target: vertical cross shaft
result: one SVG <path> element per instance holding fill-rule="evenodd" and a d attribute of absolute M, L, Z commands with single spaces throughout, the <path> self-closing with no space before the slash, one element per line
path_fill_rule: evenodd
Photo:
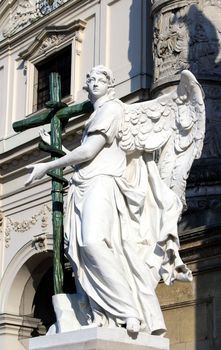
<path fill-rule="evenodd" d="M 63 248 L 63 183 L 56 181 L 52 176 L 52 214 L 53 236 L 53 267 L 54 293 L 58 294 L 63 292 L 63 261 L 64 257 Z M 62 149 L 62 145 L 61 138 L 62 127 L 60 119 L 55 114 L 51 120 L 51 146 L 60 150 Z M 52 105 L 61 102 L 61 87 L 60 76 L 56 73 L 51 73 L 50 78 L 50 104 Z M 62 177 L 63 173 L 63 169 L 55 169 L 53 172 L 54 174 Z M 56 155 L 51 159 L 57 159 Z"/>

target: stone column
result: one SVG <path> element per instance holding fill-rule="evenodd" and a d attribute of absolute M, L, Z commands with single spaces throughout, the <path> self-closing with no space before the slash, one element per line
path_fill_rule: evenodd
<path fill-rule="evenodd" d="M 152 5 L 153 27 L 153 54 L 154 68 L 152 90 L 153 97 L 165 92 L 170 91 L 178 81 L 180 72 L 184 69 L 188 69 L 193 72 L 203 87 L 205 94 L 205 99 L 207 120 L 205 144 L 202 156 L 200 160 L 195 161 L 189 179 L 186 193 L 189 210 L 183 217 L 180 227 L 180 232 L 199 227 L 221 226 L 221 220 L 220 212 L 221 202 L 221 99 L 221 90 L 220 86 L 221 80 L 221 0 L 153 0 Z"/>

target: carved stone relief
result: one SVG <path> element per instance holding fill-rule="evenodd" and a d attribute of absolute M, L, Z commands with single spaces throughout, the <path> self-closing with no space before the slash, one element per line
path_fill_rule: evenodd
<path fill-rule="evenodd" d="M 0 240 L 3 239 L 4 239 L 5 247 L 8 248 L 10 243 L 11 238 L 10 235 L 10 230 L 7 226 L 7 220 L 3 214 L 4 213 L 0 212 Z"/>
<path fill-rule="evenodd" d="M 56 46 L 60 44 L 65 37 L 66 36 L 61 34 L 59 35 L 54 34 L 52 35 L 51 35 L 44 40 L 39 48 L 39 52 L 41 53 L 46 51 L 54 46 Z"/>
<path fill-rule="evenodd" d="M 48 228 L 48 215 L 51 211 L 50 207 L 49 206 L 45 204 L 40 210 L 29 219 L 20 221 L 15 220 L 17 221 L 12 220 L 9 216 L 6 220 L 5 239 L 5 248 L 9 247 L 10 242 L 11 238 L 11 232 L 13 231 L 17 233 L 23 233 L 28 231 L 40 221 L 40 225 L 42 233 L 45 233 Z M 36 242 L 39 242 L 39 239 L 37 239 Z"/>
<path fill-rule="evenodd" d="M 36 251 L 40 253 L 40 252 L 47 251 L 47 235 L 45 234 L 42 234 L 34 236 L 33 241 L 33 246 L 35 247 Z"/>
<path fill-rule="evenodd" d="M 39 18 L 39 16 L 36 11 L 36 5 L 34 0 L 19 0 L 17 6 L 13 9 L 11 14 L 9 20 L 8 26 L 4 29 L 3 34 L 3 38 L 8 37 L 9 37 L 20 30 L 29 25 L 35 21 Z"/>
<path fill-rule="evenodd" d="M 11 231 L 9 227 L 6 227 L 5 232 L 5 246 L 7 249 L 10 245 L 11 236 L 10 233 Z"/>
<path fill-rule="evenodd" d="M 221 94 L 220 90 L 221 72 L 221 0 L 185 0 L 181 1 L 153 0 L 153 21 L 154 19 L 153 32 L 154 36 L 153 43 L 154 79 L 153 88 L 163 86 L 162 84 L 166 83 L 170 84 L 171 80 L 184 69 L 190 69 L 198 78 L 202 83 L 205 94 L 206 119 L 206 132 L 203 151 L 200 161 L 195 162 L 190 174 L 188 181 L 186 195 L 188 208 L 187 217 L 193 227 L 197 227 L 201 225 L 210 225 L 220 224 L 220 217 L 219 213 L 221 205 L 221 158 Z M 195 214 L 190 218 L 192 211 L 194 214 L 196 210 L 200 216 L 196 219 Z"/>
<path fill-rule="evenodd" d="M 12 7 L 7 26 L 4 28 L 2 33 L 0 33 L 0 41 L 5 39 L 5 38 L 9 37 L 19 31 L 28 26 L 45 15 L 47 15 L 51 12 L 55 10 L 60 6 L 67 2 L 69 0 L 51 0 L 53 1 L 47 0 L 19 0 L 16 5 L 13 9 Z M 1 2 L 3 0 L 0 0 L 0 4 Z"/>
<path fill-rule="evenodd" d="M 172 10 L 165 7 L 155 14 L 154 21 L 154 31 L 153 50 L 155 65 L 154 80 L 157 81 L 159 79 L 174 75 L 187 68 L 197 75 L 221 75 L 220 53 L 221 35 L 221 24 L 219 19 L 221 16 L 221 8 L 220 1 L 212 1 L 202 0 L 190 6 L 190 4 L 177 7 Z"/>
<path fill-rule="evenodd" d="M 220 87 L 216 84 L 221 78 L 221 24 L 220 20 L 221 16 L 221 0 L 198 0 L 196 1 L 178 1 L 171 4 L 167 1 L 164 2 L 166 6 L 157 7 L 158 1 L 154 1 L 154 38 L 153 43 L 154 65 L 154 83 L 160 84 L 161 81 L 170 81 L 171 77 L 179 73 L 184 69 L 189 69 L 198 77 L 206 81 L 210 80 L 210 83 L 203 86 L 206 97 L 205 101 L 207 118 L 206 135 L 202 158 L 219 158 L 221 154 L 221 127 L 220 117 L 221 113 L 221 98 Z"/>

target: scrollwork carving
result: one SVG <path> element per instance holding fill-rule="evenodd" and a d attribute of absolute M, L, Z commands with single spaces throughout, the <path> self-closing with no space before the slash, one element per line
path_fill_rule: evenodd
<path fill-rule="evenodd" d="M 42 43 L 39 49 L 39 53 L 43 53 L 49 49 L 60 44 L 65 37 L 65 35 L 59 35 L 53 34 L 45 39 Z"/>
<path fill-rule="evenodd" d="M 208 2 L 202 1 L 197 4 L 178 7 L 173 10 L 165 8 L 161 9 L 155 16 L 154 21 L 154 35 L 153 48 L 155 64 L 155 81 L 162 78 L 167 78 L 168 76 L 178 74 L 184 69 L 189 68 L 195 75 L 213 75 L 217 74 L 221 75 L 221 66 L 220 62 L 221 54 L 220 50 L 221 42 L 221 28 L 219 19 L 221 15 L 220 1 Z"/>
<path fill-rule="evenodd" d="M 48 227 L 48 213 L 52 212 L 51 211 L 51 208 L 47 205 L 45 204 L 40 210 L 29 219 L 25 220 L 18 221 L 14 221 L 9 217 L 7 217 L 6 227 L 5 232 L 5 247 L 9 247 L 10 242 L 11 238 L 11 232 L 13 231 L 17 233 L 23 233 L 28 231 L 40 221 L 42 232 L 46 231 Z"/>
<path fill-rule="evenodd" d="M 180 71 L 189 67 L 188 60 L 188 44 L 189 38 L 184 19 L 188 10 L 187 6 L 179 9 L 173 13 L 171 12 L 167 12 L 163 14 L 161 12 L 155 17 L 154 26 L 154 33 L 153 48 L 155 63 L 155 80 L 160 79 L 158 78 L 166 77 L 172 73 Z"/>
<path fill-rule="evenodd" d="M 31 219 L 27 220 L 18 221 L 14 221 L 10 218 L 8 216 L 8 222 L 12 229 L 16 232 L 25 232 L 27 231 L 38 222 L 39 218 L 41 218 L 41 228 L 44 229 L 47 227 L 47 212 L 49 212 L 52 210 L 46 205 L 44 205 L 42 209 L 36 214 L 31 217 Z"/>
<path fill-rule="evenodd" d="M 32 0 L 20 0 L 17 5 L 15 9 L 12 12 L 7 28 L 3 31 L 3 35 L 4 37 L 8 37 L 34 22 L 35 21 L 39 18 L 39 16 L 36 11 L 36 6 L 34 1 Z"/>
<path fill-rule="evenodd" d="M 5 247 L 8 248 L 10 244 L 11 236 L 11 231 L 10 227 L 6 226 L 5 231 Z"/>
<path fill-rule="evenodd" d="M 4 228 L 6 221 L 5 217 L 1 211 L 0 214 L 0 240 L 1 240 L 3 236 L 4 238 L 5 247 L 8 248 L 10 243 L 11 238 L 10 235 L 10 231 L 11 231 L 9 227 L 7 227 L 7 224 L 5 228 Z M 3 235 L 4 232 L 4 237 Z"/>

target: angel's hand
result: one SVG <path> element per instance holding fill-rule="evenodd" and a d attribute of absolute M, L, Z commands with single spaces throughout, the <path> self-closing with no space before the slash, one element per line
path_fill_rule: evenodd
<path fill-rule="evenodd" d="M 26 186 L 30 185 L 33 181 L 37 179 L 41 179 L 46 173 L 48 170 L 48 168 L 47 163 L 38 163 L 40 164 L 30 165 L 26 166 L 27 169 L 32 169 L 32 170 L 31 174 L 28 179 L 25 183 L 25 187 Z"/>
<path fill-rule="evenodd" d="M 51 138 L 48 132 L 45 132 L 47 131 L 43 128 L 39 130 L 39 135 L 43 141 L 44 142 L 49 145 L 51 145 Z"/>

